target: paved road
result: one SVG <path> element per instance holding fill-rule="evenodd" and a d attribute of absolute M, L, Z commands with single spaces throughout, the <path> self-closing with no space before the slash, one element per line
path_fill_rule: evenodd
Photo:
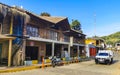
<path fill-rule="evenodd" d="M 120 59 L 120 54 L 116 53 L 115 52 L 115 56 L 114 60 L 115 59 L 113 64 L 112 65 L 108 65 L 100 64 L 96 65 L 94 62 L 94 60 L 83 62 L 80 63 L 67 65 L 59 67 L 51 68 L 53 67 L 42 69 L 37 69 L 33 70 L 25 71 L 10 73 L 4 73 L 0 74 L 1 75 L 23 75 L 21 74 L 26 75 L 120 75 L 120 61 L 119 57 Z"/>

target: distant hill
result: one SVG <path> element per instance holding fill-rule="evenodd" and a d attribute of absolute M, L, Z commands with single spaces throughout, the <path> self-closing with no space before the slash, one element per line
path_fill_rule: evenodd
<path fill-rule="evenodd" d="M 100 37 L 102 38 L 107 42 L 105 43 L 110 44 L 114 46 L 116 42 L 117 44 L 119 42 L 120 44 L 120 31 L 115 33 L 114 33 L 107 36 Z"/>

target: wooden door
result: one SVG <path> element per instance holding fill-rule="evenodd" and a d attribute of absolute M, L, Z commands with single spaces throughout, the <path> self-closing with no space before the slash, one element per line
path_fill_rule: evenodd
<path fill-rule="evenodd" d="M 0 23 L 0 35 L 2 32 L 2 25 Z"/>
<path fill-rule="evenodd" d="M 2 44 L 0 44 L 0 58 L 1 60 L 2 50 Z"/>

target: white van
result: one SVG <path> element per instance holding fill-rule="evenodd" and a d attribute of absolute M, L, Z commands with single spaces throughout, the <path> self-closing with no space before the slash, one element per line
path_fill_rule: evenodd
<path fill-rule="evenodd" d="M 95 62 L 96 64 L 100 63 L 111 64 L 113 61 L 113 51 L 109 50 L 99 50 L 96 56 L 95 57 Z"/>

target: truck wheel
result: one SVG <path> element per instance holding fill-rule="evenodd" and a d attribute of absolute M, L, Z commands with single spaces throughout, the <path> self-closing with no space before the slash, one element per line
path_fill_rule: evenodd
<path fill-rule="evenodd" d="M 97 64 L 98 64 L 98 62 L 94 62 Z"/>
<path fill-rule="evenodd" d="M 95 59 L 95 63 L 98 64 L 98 60 Z"/>
<path fill-rule="evenodd" d="M 111 63 L 110 61 L 111 65 L 113 62 L 113 58 L 111 58 Z"/>
<path fill-rule="evenodd" d="M 108 60 L 106 60 L 105 63 L 106 65 L 110 65 L 110 61 Z"/>

